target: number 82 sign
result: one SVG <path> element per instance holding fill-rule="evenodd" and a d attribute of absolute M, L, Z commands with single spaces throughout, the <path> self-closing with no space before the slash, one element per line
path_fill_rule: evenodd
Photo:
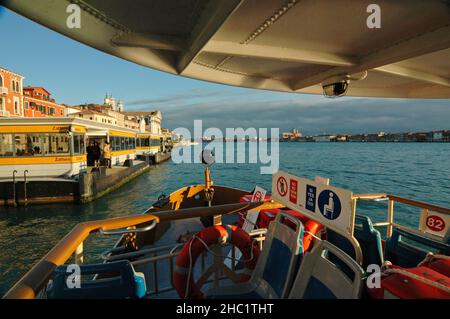
<path fill-rule="evenodd" d="M 445 236 L 448 230 L 450 223 L 450 216 L 426 210 L 422 212 L 421 221 L 421 230 L 428 233 L 441 237 Z"/>

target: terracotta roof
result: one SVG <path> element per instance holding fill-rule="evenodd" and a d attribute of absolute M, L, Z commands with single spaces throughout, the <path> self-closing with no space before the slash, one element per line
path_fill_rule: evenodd
<path fill-rule="evenodd" d="M 23 78 L 25 77 L 21 75 L 15 72 L 14 72 L 2 67 L 0 67 L 0 69 L 6 72 L 12 73 L 13 74 L 22 78 Z"/>
<path fill-rule="evenodd" d="M 28 90 L 41 89 L 48 93 L 50 96 L 50 92 L 43 87 L 38 87 L 26 86 L 22 89 L 24 90 Z"/>

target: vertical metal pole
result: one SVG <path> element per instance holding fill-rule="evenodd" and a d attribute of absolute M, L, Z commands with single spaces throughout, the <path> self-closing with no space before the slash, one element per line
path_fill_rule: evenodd
<path fill-rule="evenodd" d="M 24 204 L 26 207 L 27 203 L 27 180 L 26 175 L 28 172 L 28 170 L 25 170 L 24 173 Z"/>
<path fill-rule="evenodd" d="M 394 205 L 394 201 L 390 199 L 389 198 L 388 205 L 388 222 L 387 233 L 386 233 L 388 238 L 392 236 L 393 227 L 393 223 Z"/>
<path fill-rule="evenodd" d="M 429 210 L 427 209 L 422 209 L 420 214 L 419 229 L 421 232 L 425 232 L 426 228 L 426 220 L 429 213 Z"/>
<path fill-rule="evenodd" d="M 16 183 L 15 174 L 18 173 L 17 170 L 14 170 L 13 173 L 13 205 L 16 206 L 17 206 L 16 197 Z"/>
<path fill-rule="evenodd" d="M 351 221 L 350 230 L 349 230 L 351 235 L 353 236 L 354 232 L 355 219 L 356 213 L 357 200 L 356 199 L 352 199 L 352 217 Z"/>
<path fill-rule="evenodd" d="M 213 256 L 214 270 L 214 279 L 213 286 L 214 288 L 218 288 L 219 286 L 219 282 L 221 274 L 221 270 L 222 260 L 220 257 L 222 254 L 222 247 L 219 245 L 217 245 L 217 246 L 213 248 L 214 258 Z"/>
<path fill-rule="evenodd" d="M 83 264 L 84 260 L 83 251 L 83 242 L 81 242 L 76 249 L 75 254 L 75 263 L 78 264 Z"/>

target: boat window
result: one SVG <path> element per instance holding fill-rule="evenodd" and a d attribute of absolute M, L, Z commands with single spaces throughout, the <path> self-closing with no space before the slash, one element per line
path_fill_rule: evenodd
<path fill-rule="evenodd" d="M 62 133 L 16 133 L 14 136 L 13 151 L 15 156 L 31 156 L 54 155 L 70 155 L 69 140 L 69 135 Z"/>
<path fill-rule="evenodd" d="M 120 138 L 118 137 L 112 137 L 114 138 L 113 143 L 113 150 L 117 151 L 120 150 Z"/>
<path fill-rule="evenodd" d="M 69 141 L 69 136 L 66 134 L 49 134 L 50 136 L 49 153 L 52 154 L 70 154 Z"/>
<path fill-rule="evenodd" d="M 31 142 L 25 133 L 19 133 L 14 135 L 14 143 L 15 155 L 18 156 L 32 156 L 34 155 L 33 146 Z"/>
<path fill-rule="evenodd" d="M 79 134 L 75 134 L 73 137 L 74 145 L 74 154 L 78 155 L 85 154 L 85 148 L 84 139 L 84 135 Z"/>
<path fill-rule="evenodd" d="M 4 157 L 9 156 L 13 156 L 14 154 L 13 134 L 0 134 L 0 156 Z"/>
<path fill-rule="evenodd" d="M 151 139 L 151 146 L 160 146 L 160 140 L 158 139 Z"/>

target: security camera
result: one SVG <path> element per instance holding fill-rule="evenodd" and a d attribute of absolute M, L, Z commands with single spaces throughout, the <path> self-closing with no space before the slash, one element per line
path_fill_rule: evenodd
<path fill-rule="evenodd" d="M 328 84 L 322 84 L 323 92 L 326 97 L 331 97 L 331 98 L 343 96 L 346 94 L 350 80 L 341 80 L 340 81 Z"/>
<path fill-rule="evenodd" d="M 337 75 L 326 79 L 321 83 L 323 90 L 324 95 L 331 98 L 343 96 L 347 93 L 348 87 L 351 80 L 364 80 L 367 76 L 367 71 L 362 72 L 350 75 L 346 74 L 341 75 Z"/>

